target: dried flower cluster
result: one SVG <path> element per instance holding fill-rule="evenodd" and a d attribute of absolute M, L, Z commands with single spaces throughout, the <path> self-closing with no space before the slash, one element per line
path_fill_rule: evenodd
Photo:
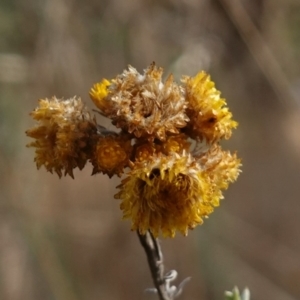
<path fill-rule="evenodd" d="M 39 106 L 30 115 L 39 122 L 36 127 L 27 131 L 27 135 L 35 139 L 29 146 L 36 148 L 35 160 L 38 168 L 43 165 L 51 172 L 55 171 L 60 177 L 64 173 L 73 177 L 73 168 L 82 169 L 88 160 L 93 166 L 93 174 L 104 173 L 110 177 L 114 175 L 120 176 L 128 169 L 126 176 L 118 187 L 119 191 L 114 197 L 121 200 L 120 208 L 123 212 L 123 218 L 132 220 L 132 230 L 137 230 L 143 235 L 148 229 L 156 236 L 160 235 L 174 237 L 177 230 L 187 236 L 188 229 L 192 229 L 203 221 L 219 204 L 223 190 L 227 189 L 229 183 L 235 181 L 239 175 L 240 161 L 235 155 L 222 150 L 219 144 L 220 139 L 229 139 L 233 130 L 237 125 L 215 85 L 204 71 L 193 77 L 183 77 L 181 84 L 176 83 L 171 74 L 164 82 L 162 78 L 163 70 L 153 63 L 141 75 L 132 66 L 110 81 L 105 79 L 94 85 L 90 92 L 90 96 L 102 115 L 111 119 L 113 125 L 120 129 L 118 133 L 109 131 L 97 124 L 80 99 L 59 100 L 55 98 L 40 100 Z"/>

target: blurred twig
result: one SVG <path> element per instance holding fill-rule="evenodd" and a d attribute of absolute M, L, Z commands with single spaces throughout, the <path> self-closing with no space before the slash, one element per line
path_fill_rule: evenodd
<path fill-rule="evenodd" d="M 224 8 L 230 18 L 253 56 L 262 72 L 263 73 L 277 95 L 280 102 L 287 108 L 292 108 L 296 105 L 296 100 L 292 94 L 291 91 L 289 82 L 286 76 L 283 72 L 277 60 L 274 56 L 269 46 L 266 42 L 256 26 L 243 6 L 241 0 L 218 0 Z"/>
<path fill-rule="evenodd" d="M 54 243 L 52 242 L 47 233 L 44 226 L 40 223 L 37 226 L 27 221 L 27 225 L 23 227 L 23 234 L 27 237 L 29 245 L 33 254 L 38 262 L 38 265 L 41 270 L 44 277 L 52 293 L 54 298 L 58 300 L 64 300 L 68 299 L 72 300 L 76 300 L 80 299 L 79 295 L 74 289 L 71 283 L 70 273 L 66 270 L 61 262 L 56 248 Z"/>
<path fill-rule="evenodd" d="M 57 245 L 50 236 L 47 226 L 40 220 L 32 208 L 25 205 L 21 202 L 15 202 L 10 200 L 6 203 L 0 206 L 0 211 L 4 211 L 14 220 L 18 220 L 20 231 L 24 239 L 27 243 L 27 246 L 31 254 L 37 262 L 37 266 L 38 270 L 36 272 L 42 276 L 42 281 L 44 281 L 49 288 L 49 291 L 56 300 L 79 300 L 80 298 L 79 294 L 74 288 L 75 285 L 72 282 L 73 278 L 71 274 L 64 265 L 62 260 L 58 252 Z M 1 291 L 0 293 L 0 299 L 1 297 Z"/>

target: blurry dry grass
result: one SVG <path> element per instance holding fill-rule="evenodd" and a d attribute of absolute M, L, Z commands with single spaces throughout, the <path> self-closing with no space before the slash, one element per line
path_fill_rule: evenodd
<path fill-rule="evenodd" d="M 167 268 L 177 268 L 181 277 L 192 276 L 192 280 L 186 287 L 181 299 L 221 299 L 223 291 L 237 284 L 242 288 L 248 284 L 255 299 L 289 300 L 300 298 L 300 220 L 299 183 L 300 161 L 299 74 L 300 42 L 300 5 L 298 0 L 273 0 L 147 1 L 102 1 L 54 0 L 38 1 L 2 0 L 0 6 L 0 189 L 0 298 L 11 300 L 55 299 L 59 300 L 74 299 L 155 299 L 142 291 L 152 284 L 145 257 L 135 234 L 129 231 L 129 224 L 121 221 L 117 201 L 113 200 L 114 188 L 119 179 L 108 180 L 105 176 L 90 177 L 91 169 L 76 173 L 74 181 L 68 178 L 59 179 L 43 170 L 37 172 L 34 165 L 32 149 L 24 148 L 27 141 L 23 132 L 30 126 L 28 114 L 35 106 L 38 98 L 55 95 L 67 97 L 75 95 L 81 96 L 89 104 L 88 91 L 92 84 L 104 77 L 114 76 L 130 64 L 142 69 L 153 61 L 178 77 L 183 73 L 190 75 L 203 68 L 210 72 L 221 90 L 240 125 L 228 147 L 239 151 L 239 156 L 243 158 L 243 173 L 237 183 L 230 187 L 221 206 L 202 227 L 198 228 L 186 238 L 180 237 L 162 242 Z M 103 120 L 103 125 L 109 125 L 108 120 Z"/>

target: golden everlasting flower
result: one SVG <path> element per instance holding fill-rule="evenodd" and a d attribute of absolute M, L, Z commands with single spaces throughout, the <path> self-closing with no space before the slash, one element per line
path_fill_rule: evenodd
<path fill-rule="evenodd" d="M 158 146 L 152 142 L 147 141 L 143 140 L 143 141 L 139 143 L 134 145 L 135 150 L 134 153 L 134 161 L 145 161 L 149 160 L 149 158 L 153 156 L 157 153 L 161 151 L 159 151 L 159 146 Z"/>
<path fill-rule="evenodd" d="M 202 168 L 207 174 L 209 178 L 211 190 L 212 194 L 215 199 L 214 206 L 218 206 L 219 200 L 223 198 L 221 190 L 226 190 L 231 182 L 237 181 L 236 180 L 239 175 L 241 164 L 241 160 L 237 158 L 236 153 L 232 154 L 227 151 L 222 151 L 221 147 L 215 144 L 205 153 L 200 156 L 197 160 L 202 167 Z"/>
<path fill-rule="evenodd" d="M 129 140 L 127 136 L 109 135 L 108 136 L 100 137 L 95 147 L 93 152 L 91 161 L 94 167 L 93 174 L 101 172 L 104 174 L 108 174 L 110 178 L 115 174 L 119 176 L 123 173 L 123 169 L 129 165 L 129 159 L 132 149 L 130 138 Z"/>
<path fill-rule="evenodd" d="M 106 116 L 112 119 L 113 124 L 125 131 L 133 134 L 138 138 L 145 137 L 152 141 L 155 137 L 161 140 L 165 140 L 167 133 L 179 133 L 179 129 L 184 127 L 187 123 L 188 119 L 185 113 L 186 102 L 183 96 L 182 88 L 173 81 L 173 77 L 170 75 L 164 84 L 161 80 L 163 69 L 156 67 L 154 63 L 144 71 L 143 75 L 139 74 L 136 69 L 131 66 L 120 75 L 115 78 L 108 87 L 108 94 L 102 99 L 103 92 L 96 92 L 97 85 L 93 88 L 90 94 L 93 99 L 99 99 L 97 105 Z M 98 89 L 102 91 L 106 83 L 101 82 Z M 101 96 L 96 96 L 101 93 Z"/>
<path fill-rule="evenodd" d="M 168 155 L 168 154 L 172 153 L 176 153 L 180 154 L 184 151 L 189 152 L 189 149 L 191 144 L 188 140 L 188 137 L 184 134 L 180 134 L 176 135 L 168 136 L 166 142 L 163 143 L 163 152 Z"/>
<path fill-rule="evenodd" d="M 202 140 L 204 137 L 208 143 L 213 143 L 223 138 L 228 139 L 232 133 L 232 128 L 236 128 L 238 124 L 237 122 L 232 120 L 232 115 L 227 106 L 225 99 L 220 97 L 220 92 L 215 87 L 214 82 L 210 80 L 210 76 L 203 71 L 192 78 L 188 77 L 184 77 L 183 80 L 185 88 L 186 98 L 189 104 L 188 105 L 187 114 L 190 120 L 186 130 L 191 137 Z"/>
<path fill-rule="evenodd" d="M 100 83 L 96 83 L 92 88 L 90 91 L 90 96 L 97 108 L 99 108 L 104 115 L 108 115 L 112 109 L 111 105 L 112 103 L 106 100 L 106 96 L 108 95 L 108 88 L 111 83 L 107 79 L 103 79 Z"/>
<path fill-rule="evenodd" d="M 107 129 L 97 124 L 79 99 L 60 100 L 56 98 L 39 100 L 39 107 L 30 114 L 38 123 L 36 127 L 27 131 L 27 135 L 36 140 L 28 145 L 36 148 L 34 159 L 39 169 L 43 164 L 48 171 L 55 172 L 60 176 L 68 174 L 73 177 L 73 168 L 82 169 L 88 160 L 93 166 L 93 174 L 103 173 L 111 177 L 115 175 L 121 176 L 126 168 L 130 169 L 126 177 L 118 187 L 119 191 L 114 197 L 121 200 L 120 207 L 123 213 L 123 218 L 131 220 L 133 230 L 137 230 L 144 235 L 148 229 L 156 236 L 174 237 L 177 230 L 184 235 L 201 223 L 219 204 L 223 191 L 227 189 L 229 184 L 238 178 L 241 164 L 236 155 L 222 150 L 219 140 L 230 138 L 233 128 L 237 128 L 237 122 L 233 121 L 225 100 L 220 95 L 209 75 L 202 71 L 194 77 L 183 77 L 181 86 L 175 82 L 171 74 L 162 82 L 163 69 L 153 63 L 141 74 L 131 66 L 113 79 L 109 81 L 105 79 L 94 85 L 90 91 L 90 96 L 101 114 L 111 119 L 113 125 L 121 129 L 119 133 Z"/>
<path fill-rule="evenodd" d="M 132 220 L 132 230 L 137 230 L 144 235 L 148 229 L 156 236 L 161 232 L 164 237 L 174 237 L 177 230 L 180 231 L 183 235 L 187 235 L 188 229 L 192 229 L 197 225 L 202 223 L 204 218 L 208 216 L 213 210 L 214 204 L 214 199 L 211 194 L 210 179 L 206 173 L 191 155 L 183 153 L 182 155 L 174 154 L 170 156 L 159 155 L 151 158 L 147 161 L 136 163 L 133 168 L 119 186 L 120 190 L 114 197 L 122 200 L 120 207 L 123 211 L 123 218 Z"/>
<path fill-rule="evenodd" d="M 39 107 L 34 110 L 30 115 L 38 122 L 35 127 L 26 131 L 27 135 L 36 140 L 27 146 L 36 148 L 35 155 L 35 160 L 38 170 L 43 164 L 50 173 L 54 171 L 61 177 L 64 170 L 64 175 L 70 175 L 73 179 L 73 169 L 77 167 L 81 170 L 89 158 L 91 147 L 91 138 L 97 131 L 95 120 L 90 115 L 80 98 L 74 98 L 63 100 L 54 97 L 50 99 L 43 99 L 39 100 Z"/>

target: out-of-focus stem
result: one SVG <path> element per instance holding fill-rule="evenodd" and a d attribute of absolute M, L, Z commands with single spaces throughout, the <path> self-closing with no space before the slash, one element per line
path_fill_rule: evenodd
<path fill-rule="evenodd" d="M 258 65 L 275 92 L 278 96 L 278 98 L 286 108 L 294 108 L 297 104 L 296 100 L 291 92 L 290 84 L 279 63 L 266 41 L 250 17 L 243 5 L 242 1 L 238 0 L 218 0 L 224 8 L 230 18 L 247 46 L 252 54 Z"/>

